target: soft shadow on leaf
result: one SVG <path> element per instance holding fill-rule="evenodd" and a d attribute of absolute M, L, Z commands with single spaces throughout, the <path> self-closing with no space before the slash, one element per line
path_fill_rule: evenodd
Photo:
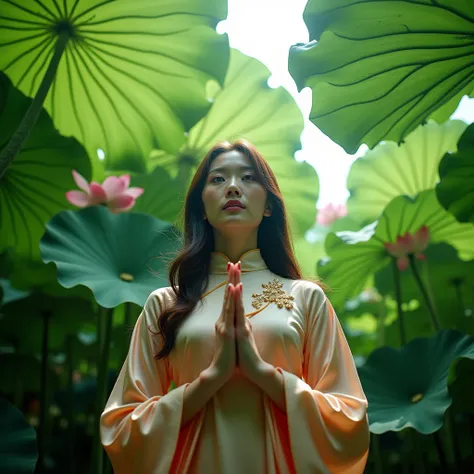
<path fill-rule="evenodd" d="M 27 2 L 20 6 L 14 2 L 3 2 L 0 23 L 2 42 L 0 46 L 0 67 L 25 94 L 33 98 L 48 66 L 60 33 L 69 33 L 68 42 L 44 105 L 61 134 L 74 136 L 83 143 L 92 157 L 100 147 L 106 153 L 105 169 L 127 168 L 122 161 L 130 163 L 129 156 L 146 156 L 153 146 L 175 152 L 184 141 L 184 132 L 192 127 L 209 109 L 210 104 L 206 97 L 206 84 L 210 78 L 223 82 L 228 64 L 229 51 L 228 36 L 215 33 L 215 25 L 227 17 L 227 2 L 220 0 L 210 2 L 182 1 L 167 2 L 153 1 L 134 1 L 104 2 L 99 0 L 73 2 L 56 2 L 49 8 L 41 2 Z M 144 171 L 144 161 L 135 160 L 133 171 Z"/>
<path fill-rule="evenodd" d="M 86 151 L 76 139 L 59 135 L 46 111 L 41 110 L 37 122 L 24 146 L 8 168 L 1 181 L 0 190 L 0 252 L 10 247 L 20 256 L 32 260 L 40 260 L 39 249 L 39 241 L 45 230 L 46 224 L 58 211 L 74 208 L 65 198 L 65 193 L 76 187 L 70 170 L 74 168 L 89 180 L 91 176 L 91 165 Z M 0 112 L 0 148 L 6 145 L 18 126 L 31 103 L 29 99 L 12 86 L 11 82 L 4 74 L 0 72 L 0 100 L 4 105 Z"/>

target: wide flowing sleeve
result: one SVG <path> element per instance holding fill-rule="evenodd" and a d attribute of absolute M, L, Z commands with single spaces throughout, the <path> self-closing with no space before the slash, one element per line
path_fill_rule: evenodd
<path fill-rule="evenodd" d="M 340 474 L 356 474 L 363 473 L 367 460 L 370 440 L 367 411 L 368 404 L 359 379 L 353 357 L 339 321 L 331 304 L 320 287 L 314 283 L 307 282 L 308 286 L 303 293 L 305 298 L 307 329 L 305 336 L 303 362 L 303 380 L 295 375 L 277 367 L 284 380 L 287 416 L 292 456 L 297 473 Z"/>
<path fill-rule="evenodd" d="M 111 461 L 115 474 L 160 474 L 169 472 L 176 448 L 180 430 L 184 390 L 188 384 L 184 384 L 167 393 L 171 381 L 166 359 L 156 360 L 152 357 L 159 351 L 156 340 L 159 336 L 153 336 L 147 327 L 157 334 L 157 319 L 161 311 L 160 288 L 150 294 L 136 323 L 132 335 L 128 354 L 100 419 L 100 437 L 105 450 Z"/>

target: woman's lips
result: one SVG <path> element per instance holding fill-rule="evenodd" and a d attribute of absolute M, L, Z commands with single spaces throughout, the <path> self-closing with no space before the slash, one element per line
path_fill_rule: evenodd
<path fill-rule="evenodd" d="M 243 208 L 239 206 L 230 206 L 226 208 L 224 208 L 224 211 L 228 211 L 243 210 Z"/>

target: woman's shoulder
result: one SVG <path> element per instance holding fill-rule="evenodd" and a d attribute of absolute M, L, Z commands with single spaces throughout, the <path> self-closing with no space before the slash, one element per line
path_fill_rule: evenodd
<path fill-rule="evenodd" d="M 171 286 L 161 287 L 154 290 L 149 294 L 145 303 L 145 306 L 151 306 L 157 309 L 159 308 L 161 310 L 169 303 L 173 301 L 175 297 L 175 294 Z"/>
<path fill-rule="evenodd" d="M 171 286 L 166 286 L 168 287 L 163 287 L 157 288 L 151 292 L 149 296 L 158 297 L 165 297 L 175 293 L 174 292 Z"/>
<path fill-rule="evenodd" d="M 315 279 L 309 279 L 305 278 L 297 279 L 291 279 L 283 278 L 283 280 L 287 282 L 291 287 L 291 288 L 295 290 L 302 291 L 305 293 L 317 293 L 324 297 L 325 294 L 324 285 Z"/>

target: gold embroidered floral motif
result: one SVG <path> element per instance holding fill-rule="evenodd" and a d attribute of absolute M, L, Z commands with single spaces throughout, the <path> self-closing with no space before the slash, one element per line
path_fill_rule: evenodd
<path fill-rule="evenodd" d="M 251 305 L 258 310 L 264 303 L 271 303 L 273 302 L 277 304 L 278 308 L 282 308 L 284 305 L 286 309 L 292 309 L 294 297 L 285 293 L 282 289 L 283 285 L 278 279 L 275 279 L 270 282 L 266 284 L 261 284 L 264 289 L 262 293 L 253 293 L 252 296 L 253 300 Z"/>

